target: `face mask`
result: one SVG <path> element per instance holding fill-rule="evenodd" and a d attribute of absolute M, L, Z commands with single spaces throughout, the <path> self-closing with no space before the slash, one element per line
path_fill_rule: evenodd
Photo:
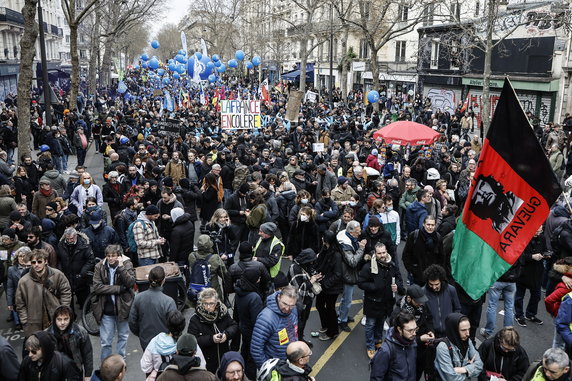
<path fill-rule="evenodd" d="M 309 219 L 310 218 L 306 215 L 302 215 L 301 214 L 300 219 L 303 222 L 307 222 Z"/>
<path fill-rule="evenodd" d="M 352 207 L 357 205 L 357 202 L 353 201 L 350 201 L 349 203 L 350 207 L 351 205 Z"/>
<path fill-rule="evenodd" d="M 101 226 L 102 222 L 100 222 L 96 224 L 91 224 L 91 226 L 95 229 L 96 229 Z"/>
<path fill-rule="evenodd" d="M 84 179 L 84 183 L 85 185 L 89 185 L 91 182 L 91 180 L 89 179 Z"/>
<path fill-rule="evenodd" d="M 386 207 L 386 211 L 389 212 L 393 210 L 393 207 L 388 207 L 390 206 Z"/>
<path fill-rule="evenodd" d="M 307 199 L 301 199 L 301 203 L 304 204 L 306 204 L 310 201 Z"/>

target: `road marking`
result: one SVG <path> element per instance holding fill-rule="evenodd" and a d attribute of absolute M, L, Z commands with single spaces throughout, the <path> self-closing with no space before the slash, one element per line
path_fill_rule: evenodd
<path fill-rule="evenodd" d="M 352 300 L 352 305 L 357 304 L 361 304 L 364 302 L 360 299 L 356 299 L 358 300 Z M 316 307 L 312 307 L 311 310 L 313 312 L 317 311 Z M 339 301 L 337 304 L 336 302 L 336 307 L 339 307 L 340 303 Z"/>
<path fill-rule="evenodd" d="M 318 374 L 334 354 L 353 331 L 355 327 L 359 324 L 363 316 L 363 308 L 354 316 L 355 322 L 348 324 L 351 330 L 350 332 L 341 331 L 337 338 L 333 341 L 314 365 L 313 370 L 309 375 L 314 377 Z M 352 304 L 359 301 L 355 300 L 357 301 L 352 301 Z"/>

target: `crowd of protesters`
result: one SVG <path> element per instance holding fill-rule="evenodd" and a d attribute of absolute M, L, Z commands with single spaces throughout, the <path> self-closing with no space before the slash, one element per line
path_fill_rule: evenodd
<path fill-rule="evenodd" d="M 262 103 L 263 127 L 255 130 L 222 130 L 218 103 L 222 99 L 250 99 L 258 96 L 256 88 L 238 80 L 203 94 L 194 89 L 169 112 L 155 96 L 145 74 L 134 70 L 127 75 L 128 94 L 103 93 L 89 100 L 79 97 L 78 109 L 70 109 L 66 98 L 54 112 L 54 126 L 45 126 L 42 108 L 33 100 L 31 134 L 37 155 L 15 156 L 18 122 L 12 97 L 2 104 L 0 138 L 0 272 L 7 299 L 7 318 L 26 335 L 22 364 L 7 341 L 1 342 L 0 368 L 7 379 L 84 379 L 121 380 L 125 373 L 126 344 L 130 333 L 138 337 L 143 354 L 139 366 L 148 379 L 270 380 L 275 372 L 285 380 L 309 380 L 310 376 L 311 337 L 330 342 L 357 324 L 350 312 L 355 288 L 363 290 L 364 351 L 371 363 L 371 380 L 461 380 L 467 378 L 510 380 L 570 380 L 569 356 L 572 352 L 572 225 L 568 200 L 559 201 L 515 265 L 478 300 L 471 299 L 453 280 L 449 262 L 456 222 L 466 200 L 482 146 L 478 121 L 471 108 L 461 102 L 452 113 L 437 109 L 419 95 L 383 95 L 377 106 L 363 104 L 363 93 L 353 90 L 344 103 L 336 90 L 336 103 L 302 103 L 296 124 L 286 120 L 288 89 L 280 84 L 270 90 L 271 101 Z M 567 160 L 572 117 L 544 126 L 530 113 L 530 120 L 557 176 L 563 181 L 572 173 L 572 160 Z M 547 308 L 554 317 L 554 346 L 531 365 L 514 325 L 544 324 L 536 315 L 544 288 Z M 404 147 L 373 140 L 374 131 L 396 120 L 421 122 L 442 134 L 432 146 Z M 184 271 L 192 315 L 187 323 L 172 297 L 164 293 L 165 269 L 157 264 L 173 261 Z M 95 357 L 88 334 L 76 318 L 87 300 L 100 327 L 101 352 Z M 90 143 L 100 158 L 104 177 L 95 179 L 84 165 Z M 148 266 L 148 290 L 135 293 L 136 267 Z M 313 304 L 319 313 L 320 328 L 306 326 Z M 496 330 L 496 314 L 501 298 L 504 305 L 503 328 Z M 180 124 L 179 133 L 162 129 L 164 120 Z M 68 156 L 77 155 L 76 168 L 68 168 Z M 527 289 L 531 295 L 525 310 L 523 303 Z M 325 149 L 316 151 L 314 143 L 323 143 Z M 480 322 L 485 307 L 487 322 Z M 478 334 L 483 344 L 475 348 Z"/>

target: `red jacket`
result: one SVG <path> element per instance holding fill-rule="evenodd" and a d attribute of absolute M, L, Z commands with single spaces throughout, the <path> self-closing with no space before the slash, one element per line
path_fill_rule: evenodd
<path fill-rule="evenodd" d="M 545 298 L 544 302 L 547 310 L 553 317 L 556 317 L 558 313 L 562 299 L 571 290 L 567 288 L 564 282 L 559 282 L 556 286 L 553 292 Z M 553 269 L 560 273 L 569 277 L 572 277 L 572 266 L 564 264 L 554 264 Z"/>

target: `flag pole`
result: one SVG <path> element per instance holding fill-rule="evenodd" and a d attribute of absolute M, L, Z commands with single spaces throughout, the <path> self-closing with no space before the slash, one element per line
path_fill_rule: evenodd
<path fill-rule="evenodd" d="M 562 196 L 563 195 L 567 205 L 570 213 L 572 214 L 572 208 L 571 206 L 567 195 L 566 192 L 562 192 Z"/>

